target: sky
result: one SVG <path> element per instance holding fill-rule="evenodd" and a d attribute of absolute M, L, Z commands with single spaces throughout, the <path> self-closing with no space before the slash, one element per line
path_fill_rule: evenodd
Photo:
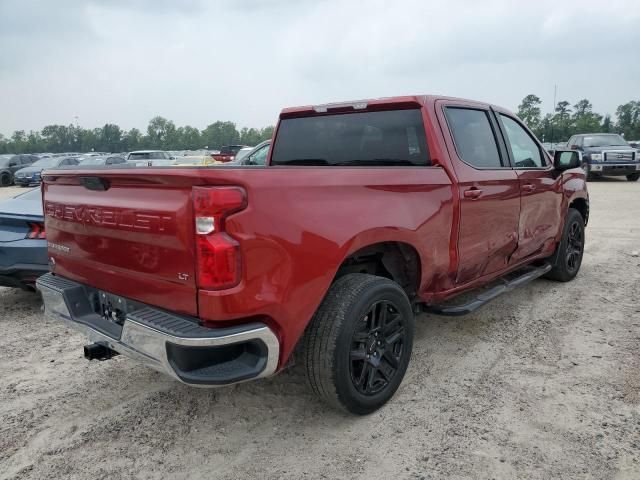
<path fill-rule="evenodd" d="M 532 92 L 543 99 L 543 113 L 552 110 L 555 84 L 559 98 L 573 103 L 588 97 L 597 112 L 614 114 L 618 105 L 640 98 L 640 1 L 636 0 L 456 0 L 438 1 L 416 0 L 131 0 L 57 1 L 0 0 L 0 132 L 8 136 L 15 130 L 38 130 L 49 124 L 76 124 L 89 129 L 113 122 L 126 129 L 134 127 L 144 130 L 150 118 L 160 114 L 180 125 L 191 125 L 201 129 L 216 120 L 231 120 L 239 127 L 263 127 L 275 123 L 282 107 L 411 94 L 439 94 L 485 101 L 515 110 L 523 97 Z"/>

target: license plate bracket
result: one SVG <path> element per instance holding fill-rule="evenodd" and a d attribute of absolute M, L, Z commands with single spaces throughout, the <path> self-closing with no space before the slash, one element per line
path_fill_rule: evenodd
<path fill-rule="evenodd" d="M 99 311 L 97 312 L 103 319 L 116 324 L 122 327 L 126 318 L 127 310 L 127 301 L 123 297 L 99 290 L 98 295 L 98 305 Z"/>

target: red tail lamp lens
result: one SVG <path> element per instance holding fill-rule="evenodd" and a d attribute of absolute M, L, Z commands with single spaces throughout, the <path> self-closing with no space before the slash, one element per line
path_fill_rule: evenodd
<path fill-rule="evenodd" d="M 233 287 L 239 283 L 241 276 L 241 262 L 239 243 L 225 232 L 225 218 L 231 214 L 246 208 L 247 203 L 245 190 L 239 187 L 193 187 L 193 202 L 194 208 L 197 257 L 197 282 L 199 288 L 217 290 Z"/>

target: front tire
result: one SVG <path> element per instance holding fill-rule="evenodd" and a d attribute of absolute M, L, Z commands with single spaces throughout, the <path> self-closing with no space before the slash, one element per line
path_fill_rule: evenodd
<path fill-rule="evenodd" d="M 9 186 L 12 184 L 12 180 L 11 175 L 7 173 L 3 173 L 0 177 L 0 186 L 4 187 Z"/>
<path fill-rule="evenodd" d="M 585 239 L 584 226 L 584 220 L 580 212 L 573 208 L 569 208 L 566 219 L 561 240 L 554 257 L 555 259 L 551 271 L 544 276 L 555 281 L 567 282 L 573 280 L 577 274 L 580 268 L 583 256 Z"/>
<path fill-rule="evenodd" d="M 628 175 L 626 177 L 628 181 L 638 181 L 636 180 L 640 179 L 640 173 L 636 173 Z"/>
<path fill-rule="evenodd" d="M 304 363 L 310 385 L 315 394 L 332 406 L 359 415 L 368 414 L 383 406 L 395 393 L 405 374 L 411 354 L 415 322 L 411 305 L 403 289 L 396 283 L 386 278 L 364 274 L 348 274 L 335 281 L 312 319 L 304 338 Z"/>

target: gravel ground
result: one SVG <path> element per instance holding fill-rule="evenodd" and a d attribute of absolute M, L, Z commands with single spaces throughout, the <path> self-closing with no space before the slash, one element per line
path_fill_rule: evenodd
<path fill-rule="evenodd" d="M 310 394 L 299 366 L 268 379 L 211 391 L 188 388 L 121 356 L 109 362 L 87 362 L 82 355 L 83 338 L 59 324 L 44 320 L 36 294 L 0 288 L 0 478 L 71 478 L 75 479 L 166 478 L 294 478 L 418 478 L 639 479 L 640 471 L 640 258 L 631 253 L 640 250 L 640 184 L 611 178 L 590 183 L 592 212 L 582 272 L 573 283 L 562 284 L 541 280 L 506 295 L 472 315 L 454 319 L 420 316 L 413 356 L 406 378 L 392 402 L 369 417 L 357 418 L 328 410 Z M 3 196 L 17 189 L 2 189 Z"/>

